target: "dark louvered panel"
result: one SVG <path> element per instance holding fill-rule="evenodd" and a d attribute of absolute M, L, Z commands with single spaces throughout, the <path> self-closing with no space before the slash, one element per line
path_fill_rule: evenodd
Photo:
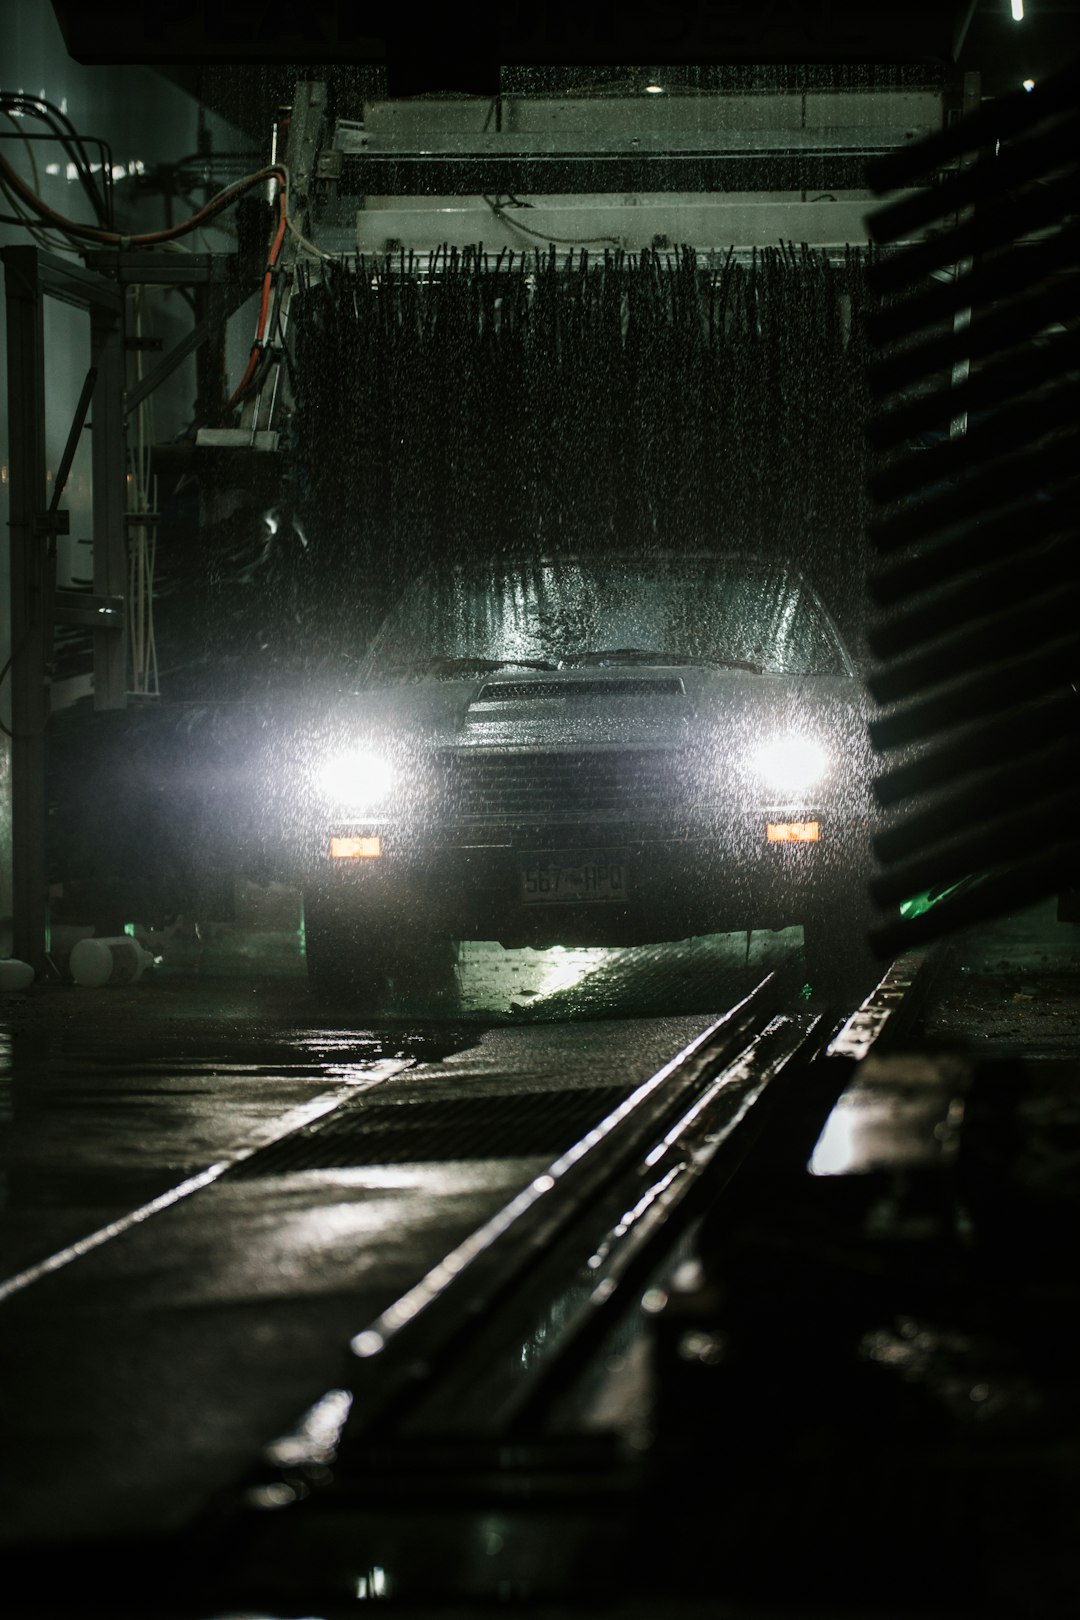
<path fill-rule="evenodd" d="M 227 1174 L 234 1179 L 254 1179 L 311 1171 L 400 1164 L 556 1156 L 615 1108 L 627 1093 L 625 1087 L 595 1087 L 564 1090 L 380 1104 L 358 1102 L 270 1145 L 233 1167 Z"/>
<path fill-rule="evenodd" d="M 464 751 L 444 753 L 440 760 L 447 784 L 447 801 L 454 816 L 464 821 L 538 822 L 572 821 L 615 814 L 630 820 L 662 821 L 686 807 L 692 796 L 689 762 L 681 752 L 668 749 L 639 749 L 599 752 Z"/>
<path fill-rule="evenodd" d="M 879 192 L 918 187 L 870 217 L 871 233 L 888 251 L 869 272 L 881 302 L 869 325 L 874 350 L 867 381 L 878 406 L 868 434 L 881 459 L 869 486 L 881 509 L 869 532 L 879 560 L 869 586 L 877 614 L 867 637 L 879 662 L 869 685 L 880 707 L 870 735 L 887 759 L 875 792 L 894 820 L 874 841 L 881 869 L 871 890 L 883 908 L 915 898 L 899 921 L 883 920 L 874 937 L 884 955 L 1054 894 L 1075 891 L 1080 860 L 1074 811 L 1080 729 L 1077 535 L 1080 272 L 1080 69 L 1075 66 L 1033 88 L 982 106 L 941 134 L 896 152 L 871 168 L 871 182 Z M 913 227 L 927 227 L 925 241 L 893 249 Z"/>

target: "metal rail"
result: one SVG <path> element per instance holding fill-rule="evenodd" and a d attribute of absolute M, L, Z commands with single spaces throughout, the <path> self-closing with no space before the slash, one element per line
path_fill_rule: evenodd
<path fill-rule="evenodd" d="M 790 992 L 787 982 L 773 973 L 625 1100 L 369 1326 L 353 1338 L 351 1349 L 358 1362 L 354 1405 L 343 1444 L 389 1431 L 415 1405 L 420 1389 L 433 1383 L 432 1368 L 447 1369 L 452 1356 L 465 1357 L 471 1365 L 477 1349 L 476 1324 L 507 1304 L 507 1299 L 570 1231 L 579 1231 L 582 1213 L 617 1189 L 623 1175 L 673 1132 L 675 1140 L 719 1071 L 736 1060 Z"/>
<path fill-rule="evenodd" d="M 904 1033 L 929 977 L 921 958 L 893 964 L 861 1007 L 844 1021 L 796 1001 L 790 986 L 770 977 L 641 1088 L 353 1341 L 352 1367 L 294 1429 L 266 1450 L 263 1467 L 201 1527 L 233 1571 L 230 1592 L 238 1602 L 291 1591 L 304 1601 L 383 1594 L 420 1597 L 507 1595 L 506 1581 L 527 1568 L 532 1592 L 609 1590 L 612 1570 L 632 1555 L 633 1527 L 648 1485 L 648 1465 L 619 1432 L 588 1432 L 565 1422 L 566 1398 L 639 1305 L 645 1284 L 665 1273 L 697 1215 L 743 1184 L 760 1158 L 790 1157 L 801 1164 L 864 1052 Z M 419 1569 L 414 1551 L 422 1538 L 430 1556 Z"/>
<path fill-rule="evenodd" d="M 434 1398 L 420 1402 L 405 1426 L 408 1434 L 462 1434 L 524 1438 L 541 1430 L 554 1401 L 565 1393 L 627 1309 L 635 1307 L 650 1274 L 700 1209 L 704 1196 L 715 1197 L 719 1185 L 735 1171 L 762 1125 L 767 1093 L 788 1066 L 810 1060 L 823 1042 L 823 1014 L 808 1011 L 776 1014 L 680 1106 L 677 1117 L 649 1149 L 631 1161 L 596 1208 L 528 1278 L 526 1299 L 470 1338 L 467 1363 L 441 1378 Z M 351 1460 L 346 1446 L 341 1459 L 347 1469 Z"/>
<path fill-rule="evenodd" d="M 701 1196 L 715 1196 L 760 1132 L 768 1113 L 762 1102 L 779 1097 L 778 1076 L 804 1076 L 809 1065 L 829 1051 L 826 1110 L 839 1094 L 859 1051 L 900 1027 L 923 968 L 922 958 L 891 967 L 863 1006 L 842 1023 L 796 1001 L 793 982 L 772 974 L 581 1139 L 351 1341 L 351 1370 L 304 1421 L 269 1448 L 248 1500 L 258 1506 L 274 1482 L 290 1491 L 308 1462 L 323 1476 L 330 1460 L 338 1487 L 378 1448 L 425 1435 L 513 1436 L 534 1427 L 543 1409 L 581 1369 L 643 1280 L 698 1210 Z M 523 1375 L 521 1347 L 544 1342 Z"/>

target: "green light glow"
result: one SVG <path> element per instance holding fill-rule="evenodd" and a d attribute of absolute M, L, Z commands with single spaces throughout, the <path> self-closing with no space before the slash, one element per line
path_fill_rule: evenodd
<path fill-rule="evenodd" d="M 900 914 L 908 921 L 923 915 L 944 901 L 984 881 L 989 874 L 985 872 L 966 875 L 950 884 L 934 886 L 902 902 L 899 907 Z"/>

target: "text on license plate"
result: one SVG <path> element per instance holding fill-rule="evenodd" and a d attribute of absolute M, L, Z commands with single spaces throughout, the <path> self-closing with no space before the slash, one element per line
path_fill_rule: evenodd
<path fill-rule="evenodd" d="M 622 858 L 599 856 L 570 861 L 557 856 L 545 856 L 537 858 L 526 858 L 522 866 L 522 898 L 525 903 L 596 902 L 618 902 L 626 899 L 627 884 L 626 865 Z"/>

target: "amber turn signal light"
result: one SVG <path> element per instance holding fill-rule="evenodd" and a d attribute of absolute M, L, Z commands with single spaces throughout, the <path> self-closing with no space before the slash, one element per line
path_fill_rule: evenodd
<path fill-rule="evenodd" d="M 766 823 L 766 840 L 773 843 L 798 843 L 820 841 L 820 824 L 816 821 L 801 822 Z"/>
<path fill-rule="evenodd" d="M 381 837 L 374 835 L 368 836 L 332 836 L 330 842 L 330 854 L 332 859 L 369 859 L 381 857 Z"/>

